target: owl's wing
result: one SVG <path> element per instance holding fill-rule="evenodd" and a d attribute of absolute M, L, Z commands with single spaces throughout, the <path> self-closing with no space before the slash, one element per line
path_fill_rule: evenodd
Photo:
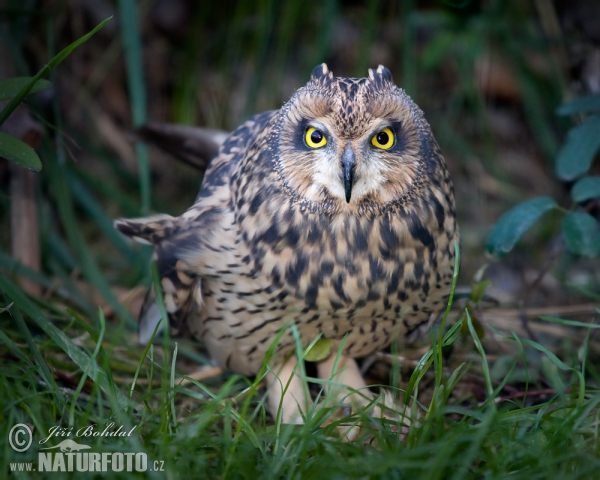
<path fill-rule="evenodd" d="M 115 228 L 125 235 L 137 241 L 155 246 L 153 258 L 156 263 L 165 307 L 168 314 L 170 327 L 174 334 L 182 333 L 186 326 L 185 320 L 193 308 L 199 308 L 201 304 L 202 270 L 204 259 L 218 257 L 220 243 L 216 240 L 225 216 L 232 213 L 229 184 L 231 173 L 257 136 L 265 127 L 276 112 L 270 111 L 255 116 L 238 127 L 221 146 L 217 155 L 211 162 L 205 174 L 201 189 L 193 206 L 180 216 L 160 215 L 136 219 L 120 219 L 115 221 Z M 140 312 L 139 325 L 139 341 L 144 344 L 148 342 L 161 319 L 161 314 L 156 302 L 156 293 L 153 285 L 148 291 Z M 190 256 L 194 261 L 190 266 Z M 161 323 L 159 331 L 164 327 Z"/>
<path fill-rule="evenodd" d="M 141 243 L 153 245 L 155 247 L 153 259 L 156 263 L 164 301 L 170 324 L 175 334 L 181 329 L 182 317 L 186 312 L 189 301 L 189 292 L 192 282 L 182 275 L 178 275 L 176 268 L 177 262 L 173 257 L 180 235 L 178 223 L 178 218 L 167 215 L 157 215 L 151 217 L 135 219 L 120 219 L 115 221 L 114 227 L 123 234 Z M 139 316 L 138 331 L 140 344 L 147 344 L 150 340 L 154 331 L 162 318 L 161 312 L 157 304 L 154 283 L 149 289 L 145 297 Z M 164 321 L 159 327 L 157 334 L 164 328 Z"/>
<path fill-rule="evenodd" d="M 185 162 L 203 171 L 218 152 L 219 148 L 228 137 L 228 133 L 224 131 L 172 124 L 150 122 L 134 131 L 139 138 L 158 147 Z"/>

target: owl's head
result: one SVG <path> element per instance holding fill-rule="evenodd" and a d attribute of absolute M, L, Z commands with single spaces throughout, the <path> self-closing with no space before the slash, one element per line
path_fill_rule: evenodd
<path fill-rule="evenodd" d="M 389 70 L 381 65 L 375 70 L 369 69 L 369 76 L 365 78 L 334 77 L 325 63 L 313 69 L 310 81 L 295 93 L 280 111 L 276 135 L 278 170 L 287 189 L 300 201 L 308 205 L 325 205 L 327 210 L 344 211 L 382 211 L 391 204 L 403 201 L 421 177 L 427 174 L 429 158 L 433 156 L 434 143 L 430 128 L 420 110 L 408 96 L 394 84 Z"/>

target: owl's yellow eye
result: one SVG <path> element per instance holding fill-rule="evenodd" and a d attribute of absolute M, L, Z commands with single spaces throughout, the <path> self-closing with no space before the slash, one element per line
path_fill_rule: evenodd
<path fill-rule="evenodd" d="M 395 137 L 394 134 L 390 128 L 386 127 L 372 137 L 371 142 L 375 147 L 386 150 L 391 148 L 394 144 Z"/>
<path fill-rule="evenodd" d="M 324 146 L 327 144 L 327 140 L 324 134 L 319 130 L 313 127 L 308 127 L 306 131 L 305 137 L 305 141 L 308 146 L 312 148 L 319 148 Z"/>

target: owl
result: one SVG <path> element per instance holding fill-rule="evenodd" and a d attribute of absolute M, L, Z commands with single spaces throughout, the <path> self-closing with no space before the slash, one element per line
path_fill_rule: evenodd
<path fill-rule="evenodd" d="M 444 160 L 423 113 L 403 90 L 394 85 L 390 71 L 381 65 L 365 78 L 335 77 L 325 63 L 314 68 L 310 80 L 280 109 L 259 114 L 242 124 L 226 139 L 208 167 L 195 203 L 179 217 L 165 215 L 116 221 L 116 228 L 129 237 L 152 244 L 166 310 L 173 333 L 189 333 L 203 343 L 216 363 L 225 369 L 249 375 L 258 373 L 270 348 L 276 342 L 275 353 L 270 361 L 268 402 L 272 414 L 280 408 L 284 422 L 298 422 L 310 404 L 300 379 L 294 375 L 297 335 L 303 348 L 317 340 L 327 347 L 316 363 L 319 378 L 332 379 L 356 391 L 366 387 L 355 360 L 374 353 L 431 321 L 444 305 L 450 291 L 454 264 L 454 244 L 458 237 L 452 184 Z M 140 313 L 140 340 L 147 342 L 161 316 L 151 289 Z"/>

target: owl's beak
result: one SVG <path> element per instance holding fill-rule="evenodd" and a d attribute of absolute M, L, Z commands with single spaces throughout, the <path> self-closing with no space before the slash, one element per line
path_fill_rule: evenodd
<path fill-rule="evenodd" d="M 345 196 L 348 204 L 350 202 L 352 186 L 353 186 L 354 167 L 355 163 L 355 156 L 351 146 L 350 142 L 348 142 L 342 155 L 343 179 L 344 182 Z"/>

